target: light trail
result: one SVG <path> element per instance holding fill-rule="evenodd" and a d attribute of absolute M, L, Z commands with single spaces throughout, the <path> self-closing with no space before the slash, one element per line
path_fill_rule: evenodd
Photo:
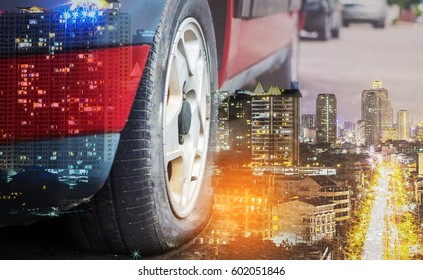
<path fill-rule="evenodd" d="M 386 230 L 385 218 L 385 214 L 387 211 L 387 199 L 389 183 L 388 179 L 385 177 L 380 177 L 378 181 L 378 186 L 375 187 L 375 194 L 376 196 L 373 204 L 370 221 L 364 244 L 363 253 L 363 259 L 368 260 L 379 260 L 383 259 L 384 253 L 384 239 L 383 237 Z"/>
<path fill-rule="evenodd" d="M 371 187 L 374 191 L 374 199 L 371 212 L 369 224 L 365 237 L 362 254 L 362 259 L 367 260 L 376 260 L 389 259 L 393 260 L 402 259 L 412 259 L 415 254 L 421 252 L 421 247 L 418 241 L 416 224 L 414 215 L 410 210 L 410 201 L 407 193 L 405 180 L 401 168 L 398 164 L 384 162 L 377 166 L 375 178 L 377 178 Z"/>

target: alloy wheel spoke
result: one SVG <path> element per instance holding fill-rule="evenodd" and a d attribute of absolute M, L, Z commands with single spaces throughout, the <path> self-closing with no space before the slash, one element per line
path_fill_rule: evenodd
<path fill-rule="evenodd" d="M 178 49 L 181 49 L 185 55 L 188 66 L 190 76 L 192 76 L 195 70 L 197 61 L 198 61 L 198 56 L 201 51 L 202 53 L 201 43 L 199 40 L 198 35 L 192 30 L 186 30 L 178 43 Z"/>
<path fill-rule="evenodd" d="M 192 140 L 193 144 L 193 148 L 197 148 L 198 146 L 199 139 L 201 132 L 202 128 L 200 112 L 197 107 L 197 109 L 194 113 L 193 111 L 191 127 L 190 132 L 190 136 Z"/>

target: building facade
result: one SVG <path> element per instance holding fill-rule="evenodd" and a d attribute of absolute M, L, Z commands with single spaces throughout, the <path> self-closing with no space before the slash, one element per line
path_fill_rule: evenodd
<path fill-rule="evenodd" d="M 230 142 L 229 138 L 230 134 L 229 129 L 229 92 L 225 91 L 220 91 L 216 93 L 219 105 L 218 112 L 218 118 L 216 130 L 216 134 L 215 138 L 216 144 L 214 145 L 216 152 L 224 151 L 228 151 L 230 148 Z"/>
<path fill-rule="evenodd" d="M 382 87 L 382 83 L 379 81 L 375 81 L 373 84 L 371 89 L 364 90 L 362 93 L 362 120 L 364 121 L 365 131 L 365 144 L 368 146 L 372 145 L 376 145 L 382 141 L 383 131 L 391 129 L 393 125 L 393 112 L 391 104 L 388 95 L 388 91 Z"/>
<path fill-rule="evenodd" d="M 334 94 L 322 93 L 317 95 L 316 102 L 316 143 L 329 143 L 333 145 L 336 144 L 337 138 L 337 103 L 336 98 Z"/>
<path fill-rule="evenodd" d="M 324 199 L 329 202 L 334 204 L 335 218 L 336 222 L 342 222 L 349 219 L 350 215 L 350 195 L 347 186 L 336 182 L 331 179 L 330 176 L 321 176 L 308 176 L 301 178 L 299 177 L 295 178 L 294 176 L 283 179 L 278 182 L 278 193 L 282 196 L 289 198 L 298 197 L 305 200 L 305 201 L 318 198 Z"/>
<path fill-rule="evenodd" d="M 408 141 L 410 138 L 411 126 L 410 128 L 409 114 L 408 110 L 399 110 L 397 114 L 398 128 L 398 140 L 404 140 Z"/>
<path fill-rule="evenodd" d="M 299 90 L 283 90 L 277 87 L 273 86 L 266 92 L 264 90 L 260 82 L 252 95 L 252 128 L 251 132 L 252 136 L 252 161 L 254 165 L 263 166 L 268 166 L 277 165 L 288 166 L 297 165 L 299 160 L 299 144 L 300 110 L 300 102 L 301 94 Z"/>
<path fill-rule="evenodd" d="M 331 240 L 335 235 L 336 230 L 335 223 L 335 215 L 334 208 L 335 204 L 319 199 L 313 199 L 315 200 L 304 201 L 296 200 L 278 204 L 272 207 L 272 227 L 273 231 L 272 235 L 286 241 L 291 244 L 297 244 L 301 243 L 312 244 L 321 240 Z"/>
<path fill-rule="evenodd" d="M 421 121 L 420 121 L 416 128 L 416 132 L 415 133 L 414 138 L 419 141 L 423 141 L 423 120 Z"/>
<path fill-rule="evenodd" d="M 251 92 L 247 91 L 237 91 L 234 96 L 231 96 L 229 100 L 229 117 L 230 125 L 229 123 L 230 135 L 230 149 L 235 153 L 242 154 L 246 156 L 251 158 L 251 129 L 252 117 L 251 112 L 252 104 Z"/>
<path fill-rule="evenodd" d="M 302 142 L 309 143 L 314 143 L 316 140 L 316 115 L 314 114 L 303 114 L 301 117 L 301 137 L 300 141 Z"/>

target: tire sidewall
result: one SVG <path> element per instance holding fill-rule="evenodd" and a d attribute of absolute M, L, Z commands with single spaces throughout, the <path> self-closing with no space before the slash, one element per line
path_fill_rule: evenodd
<path fill-rule="evenodd" d="M 210 157 L 205 171 L 200 191 L 196 205 L 189 215 L 182 219 L 175 216 L 171 207 L 166 185 L 166 176 L 164 163 L 163 122 L 163 116 L 166 74 L 168 68 L 169 58 L 172 43 L 176 35 L 176 31 L 183 20 L 189 17 L 195 18 L 198 22 L 202 29 L 207 47 L 210 67 L 211 96 L 217 85 L 217 68 L 214 31 L 210 13 L 207 2 L 203 0 L 169 0 L 163 16 L 162 25 L 157 33 L 160 37 L 158 41 L 157 56 L 152 88 L 151 141 L 151 181 L 154 197 L 154 209 L 157 219 L 157 227 L 156 232 L 165 250 L 178 246 L 194 238 L 206 225 L 211 215 L 212 197 L 212 185 Z M 213 131 L 214 119 L 210 120 L 210 131 Z M 209 134 L 209 151 L 212 138 L 213 133 Z M 212 110 L 211 119 L 215 115 Z"/>

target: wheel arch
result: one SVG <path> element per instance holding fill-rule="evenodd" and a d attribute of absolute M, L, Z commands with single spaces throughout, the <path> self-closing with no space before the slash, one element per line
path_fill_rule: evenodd
<path fill-rule="evenodd" d="M 212 0 L 208 0 L 208 4 L 209 4 L 212 15 L 212 19 L 214 27 L 215 34 L 216 40 L 216 45 L 218 64 L 218 69 L 221 69 L 222 63 L 224 48 L 226 29 L 226 24 L 228 19 L 227 16 L 228 4 L 228 0 Z"/>

